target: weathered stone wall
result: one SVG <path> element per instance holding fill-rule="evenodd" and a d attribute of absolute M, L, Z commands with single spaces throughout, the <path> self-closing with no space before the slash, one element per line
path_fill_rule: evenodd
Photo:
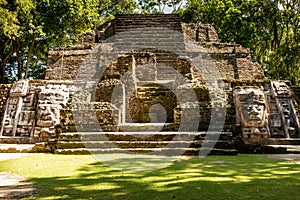
<path fill-rule="evenodd" d="M 97 86 L 95 94 L 95 101 L 110 102 L 112 97 L 113 90 L 117 84 L 121 83 L 120 79 L 125 78 L 127 82 L 131 79 L 130 82 L 133 83 L 132 73 L 134 73 L 135 77 L 138 82 L 142 81 L 158 81 L 175 80 L 177 75 L 173 73 L 176 72 L 175 71 L 185 77 L 189 80 L 192 79 L 191 74 L 192 73 L 191 68 L 189 61 L 172 52 L 164 51 L 166 50 L 148 49 L 143 49 L 141 50 L 133 51 L 129 53 L 119 55 L 116 60 L 111 61 L 103 73 L 99 83 Z"/>
<path fill-rule="evenodd" d="M 232 93 L 232 89 L 227 87 L 213 88 L 209 88 L 204 85 L 193 85 L 193 89 L 197 97 L 197 102 L 193 102 L 191 101 L 183 104 L 179 104 L 174 111 L 174 120 L 175 126 L 178 130 L 179 127 L 187 130 L 192 127 L 194 130 L 201 131 L 216 131 L 218 130 L 236 132 L 235 121 L 235 109 L 233 104 Z M 196 127 L 193 126 L 196 122 L 198 123 Z M 184 94 L 181 90 L 177 91 Z M 214 115 L 212 118 L 212 114 Z"/>
<path fill-rule="evenodd" d="M 70 49 L 59 49 L 61 50 L 49 51 L 48 54 L 48 58 L 47 65 L 46 74 L 45 79 L 48 80 L 75 80 L 78 74 L 78 71 L 81 65 L 84 61 L 86 57 L 90 54 L 91 50 L 91 49 L 76 50 Z"/>
<path fill-rule="evenodd" d="M 62 109 L 60 113 L 60 124 L 56 125 L 56 130 L 57 134 L 67 132 L 75 132 L 79 131 L 83 132 L 92 131 L 90 132 L 97 131 L 118 131 L 119 129 L 117 125 L 119 117 L 119 110 L 112 105 L 111 103 L 105 102 L 81 103 L 77 104 L 70 101 L 67 106 Z"/>
<path fill-rule="evenodd" d="M 182 24 L 183 30 L 183 31 L 186 35 L 190 37 L 194 40 L 201 43 L 204 42 L 219 42 L 219 39 L 217 34 L 213 26 L 209 24 L 197 24 L 191 23 L 189 24 Z"/>
<path fill-rule="evenodd" d="M 182 24 L 182 28 L 184 33 L 185 34 L 194 40 L 198 42 L 200 46 L 204 48 L 202 53 L 207 55 L 207 57 L 210 57 L 219 70 L 219 72 L 223 78 L 223 80 L 231 81 L 238 80 L 255 80 L 259 79 L 263 80 L 265 78 L 264 73 L 260 65 L 256 62 L 252 62 L 250 53 L 250 49 L 241 47 L 243 46 L 237 44 L 221 43 L 215 30 L 211 25 L 207 24 Z M 187 52 L 192 51 L 195 47 L 186 45 Z"/>
<path fill-rule="evenodd" d="M 137 90 L 137 94 L 132 96 L 129 101 L 129 113 L 133 122 L 136 123 L 174 123 L 174 108 L 176 107 L 177 103 L 176 97 L 174 93 L 167 88 L 166 88 L 161 85 L 153 84 L 149 84 L 138 88 Z"/>
<path fill-rule="evenodd" d="M 56 136 L 54 126 L 60 123 L 59 116 L 60 111 L 66 104 L 69 98 L 70 88 L 74 82 L 70 81 L 58 81 L 34 80 L 30 81 L 22 80 L 14 83 L 9 93 L 8 104 L 6 105 L 1 127 L 0 134 L 2 136 L 9 136 L 36 137 L 48 139 Z"/>
<path fill-rule="evenodd" d="M 104 40 L 115 35 L 116 29 L 115 31 L 116 21 L 114 20 L 110 20 L 112 21 L 108 21 L 103 24 L 98 28 L 97 27 L 95 42 L 99 43 Z"/>
<path fill-rule="evenodd" d="M 94 43 L 95 39 L 95 32 L 90 32 L 84 34 L 79 37 L 74 46 L 71 46 L 63 48 L 48 51 L 48 55 L 47 66 L 45 78 L 47 80 L 76 80 L 80 66 L 84 63 L 85 59 L 89 57 L 95 45 Z"/>
<path fill-rule="evenodd" d="M 113 78 L 109 78 L 111 79 L 102 80 L 101 83 L 100 81 L 96 87 L 95 96 L 95 98 L 94 96 L 96 102 L 110 102 L 112 99 L 112 94 L 114 89 L 119 82 L 119 79 Z"/>
<path fill-rule="evenodd" d="M 223 78 L 223 80 L 232 81 L 238 80 L 242 81 L 249 80 L 249 81 L 256 80 L 264 80 L 265 78 L 264 73 L 261 67 L 258 63 L 251 61 L 250 49 L 244 48 L 240 45 L 236 44 L 218 43 L 201 43 L 205 49 L 207 54 L 212 58 L 220 73 Z"/>

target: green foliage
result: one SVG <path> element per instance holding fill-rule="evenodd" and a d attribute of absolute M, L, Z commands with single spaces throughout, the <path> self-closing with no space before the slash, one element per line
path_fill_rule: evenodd
<path fill-rule="evenodd" d="M 23 0 L 9 1 L 1 0 L 0 3 L 0 28 L 0 42 L 1 82 L 5 82 L 5 72 L 9 75 L 16 74 L 19 79 L 28 77 L 29 74 L 34 75 L 34 71 L 36 72 L 43 68 L 37 69 L 37 66 L 41 66 L 45 65 L 47 52 L 50 47 L 57 46 L 62 46 L 68 44 L 77 39 L 80 34 L 89 30 L 93 27 L 93 23 L 98 19 L 97 7 L 99 2 L 95 0 L 87 0 L 83 1 L 77 0 L 64 0 L 60 1 L 52 0 Z M 14 77 L 8 77 L 9 81 Z"/>
<path fill-rule="evenodd" d="M 123 0 L 119 1 L 115 0 L 111 1 L 107 0 L 102 1 L 92 0 L 87 0 L 83 1 L 79 0 L 22 0 L 10 1 L 0 0 L 0 65 L 1 63 L 0 83 L 7 82 L 11 82 L 16 79 L 32 77 L 42 77 L 44 71 L 49 48 L 59 47 L 71 44 L 77 39 L 79 35 L 92 29 L 98 23 L 102 23 L 107 20 L 113 18 L 113 14 L 124 13 L 132 13 L 138 4 L 133 0 Z"/>
<path fill-rule="evenodd" d="M 185 11 L 183 12 L 182 17 L 185 22 L 194 22 L 209 23 L 213 25 L 218 33 L 221 40 L 225 42 L 233 42 L 238 43 L 246 47 L 251 47 L 249 42 L 255 30 L 255 23 L 249 18 L 252 14 L 254 8 L 253 1 L 241 0 L 242 1 L 222 0 L 208 0 L 204 1 L 194 0 L 190 0 Z"/>
<path fill-rule="evenodd" d="M 223 42 L 232 42 L 240 44 L 251 49 L 254 59 L 261 63 L 265 70 L 268 77 L 274 79 L 285 79 L 289 80 L 294 84 L 300 84 L 299 48 L 300 38 L 300 2 L 297 0 L 254 0 L 250 1 L 246 0 L 188 0 L 187 8 L 180 14 L 185 22 L 194 22 L 209 23 L 214 26 L 220 37 Z"/>
<path fill-rule="evenodd" d="M 97 9 L 97 11 L 99 15 L 99 21 L 98 19 L 96 23 L 98 24 L 102 24 L 106 21 L 113 19 L 115 14 L 127 14 L 134 13 L 138 12 L 136 10 L 138 6 L 136 1 L 134 0 L 103 0 L 98 4 Z"/>
<path fill-rule="evenodd" d="M 44 39 L 52 45 L 62 46 L 68 44 L 77 39 L 80 34 L 91 29 L 94 21 L 98 18 L 97 7 L 98 5 L 96 0 L 87 0 L 83 1 L 77 0 L 64 0 L 60 1 L 52 0 L 43 0 L 37 2 L 35 12 L 39 16 L 38 20 L 38 24 L 42 25 L 45 36 L 40 39 Z"/>
<path fill-rule="evenodd" d="M 184 0 L 137 0 L 139 7 L 140 12 L 143 14 L 160 13 L 164 13 L 164 12 L 167 7 L 171 8 L 172 12 L 174 13 L 178 12 L 181 8 L 183 3 L 184 3 Z"/>

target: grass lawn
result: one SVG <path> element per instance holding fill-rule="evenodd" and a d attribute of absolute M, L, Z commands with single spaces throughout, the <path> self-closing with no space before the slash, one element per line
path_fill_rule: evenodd
<path fill-rule="evenodd" d="M 260 199 L 300 199 L 300 165 L 286 162 L 280 160 L 269 158 L 265 155 L 214 156 L 199 158 L 195 157 L 175 162 L 164 168 L 153 171 L 143 173 L 135 172 L 129 172 L 113 169 L 96 160 L 92 156 L 82 155 L 64 155 L 38 154 L 36 155 L 10 160 L 0 162 L 0 171 L 13 172 L 26 176 L 32 182 L 37 185 L 38 189 L 35 196 L 26 198 L 27 199 L 119 199 L 123 200 L 128 199 L 144 200 L 153 199 L 165 200 L 166 199 L 193 200 L 206 199 L 204 200 L 217 199 L 249 199 L 253 200 Z M 144 166 L 141 161 L 135 163 L 134 159 L 119 158 L 116 162 L 121 163 L 126 167 L 126 163 L 133 163 L 139 166 Z"/>

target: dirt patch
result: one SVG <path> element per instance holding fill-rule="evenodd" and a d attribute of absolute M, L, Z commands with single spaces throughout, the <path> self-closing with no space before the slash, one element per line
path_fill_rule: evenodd
<path fill-rule="evenodd" d="M 23 197 L 32 195 L 33 193 L 36 189 L 34 185 L 26 180 L 23 176 L 16 174 L 5 172 L 0 172 L 0 199 L 19 199 Z"/>
<path fill-rule="evenodd" d="M 33 155 L 35 154 L 33 153 L 0 153 L 0 161 L 1 161 L 7 160 L 14 159 L 26 156 Z"/>

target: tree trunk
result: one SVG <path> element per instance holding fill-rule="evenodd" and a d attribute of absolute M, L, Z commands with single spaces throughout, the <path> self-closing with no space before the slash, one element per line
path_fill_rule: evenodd
<path fill-rule="evenodd" d="M 1 64 L 1 72 L 0 72 L 1 74 L 0 77 L 1 75 L 0 84 L 4 84 L 5 82 L 5 67 L 6 63 L 2 61 Z"/>
<path fill-rule="evenodd" d="M 0 73 L 1 76 L 0 83 L 4 84 L 5 82 L 5 75 L 6 65 L 7 61 L 12 54 L 13 54 L 14 50 L 14 48 L 12 48 L 8 53 L 7 55 L 3 56 L 1 64 L 1 73 L 0 71 L 1 75 Z"/>
<path fill-rule="evenodd" d="M 15 48 L 16 48 L 16 58 L 18 67 L 17 71 L 18 69 L 17 78 L 18 76 L 18 80 L 22 79 L 22 61 L 21 63 L 22 57 L 21 53 L 22 45 L 22 44 L 18 39 L 17 37 Z"/>
<path fill-rule="evenodd" d="M 274 38 L 274 41 L 273 50 L 276 50 L 279 46 L 278 31 L 277 25 L 277 21 L 275 19 L 273 22 L 273 32 L 274 36 L 273 34 Z"/>
<path fill-rule="evenodd" d="M 32 52 L 34 47 L 35 41 L 36 36 L 33 36 L 32 42 L 28 52 L 26 64 L 25 68 L 25 72 L 24 79 L 27 79 L 28 76 L 29 66 L 31 60 Z"/>
<path fill-rule="evenodd" d="M 17 51 L 17 58 L 18 68 L 18 72 L 17 77 L 18 75 L 18 80 L 22 79 L 22 69 L 21 56 L 19 51 Z"/>

